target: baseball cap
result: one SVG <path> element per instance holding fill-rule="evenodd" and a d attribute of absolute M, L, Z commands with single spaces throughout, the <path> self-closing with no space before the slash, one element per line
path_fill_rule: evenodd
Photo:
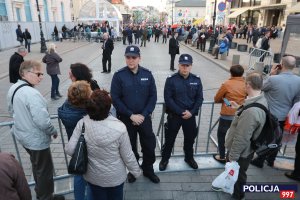
<path fill-rule="evenodd" d="M 129 46 L 128 45 L 125 51 L 125 56 L 140 56 L 140 51 L 139 47 L 132 45 Z"/>
<path fill-rule="evenodd" d="M 193 62 L 192 56 L 188 54 L 182 54 L 179 58 L 179 64 L 191 65 Z"/>

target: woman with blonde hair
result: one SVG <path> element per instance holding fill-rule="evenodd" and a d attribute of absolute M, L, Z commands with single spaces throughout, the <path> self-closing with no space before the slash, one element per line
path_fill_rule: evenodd
<path fill-rule="evenodd" d="M 58 108 L 58 115 L 62 122 L 65 127 L 67 133 L 68 141 L 71 137 L 78 121 L 83 118 L 87 114 L 85 105 L 90 96 L 92 92 L 90 85 L 87 81 L 76 81 L 71 84 L 68 90 L 68 98 L 62 106 Z M 90 189 L 87 185 L 87 183 L 84 179 L 82 175 L 74 175 L 74 196 L 75 200 L 92 200 Z"/>
<path fill-rule="evenodd" d="M 51 98 L 52 100 L 56 100 L 62 96 L 58 90 L 60 81 L 58 77 L 58 73 L 59 75 L 60 73 L 59 63 L 62 62 L 62 58 L 56 53 L 56 45 L 53 43 L 51 43 L 48 48 L 48 50 L 42 60 L 47 66 L 46 68 L 47 72 L 51 77 L 52 82 L 51 91 Z"/>

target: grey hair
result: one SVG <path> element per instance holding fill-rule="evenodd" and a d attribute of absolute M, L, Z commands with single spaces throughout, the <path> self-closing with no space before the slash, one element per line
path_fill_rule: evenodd
<path fill-rule="evenodd" d="M 24 72 L 31 71 L 33 69 L 40 69 L 42 66 L 41 62 L 40 62 L 33 60 L 29 60 L 22 62 L 20 66 L 19 73 L 22 78 L 24 76 Z"/>
<path fill-rule="evenodd" d="M 249 85 L 253 88 L 251 89 L 257 90 L 261 90 L 263 85 L 263 80 L 262 76 L 258 73 L 253 73 L 249 74 L 246 78 L 246 83 L 251 84 Z"/>
<path fill-rule="evenodd" d="M 287 69 L 291 70 L 295 68 L 296 66 L 296 58 L 293 56 L 286 56 L 282 58 L 282 65 Z"/>
<path fill-rule="evenodd" d="M 19 53 L 27 53 L 27 49 L 24 47 L 19 47 L 17 51 Z"/>

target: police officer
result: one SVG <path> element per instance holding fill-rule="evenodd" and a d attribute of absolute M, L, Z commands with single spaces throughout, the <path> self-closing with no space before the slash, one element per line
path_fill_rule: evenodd
<path fill-rule="evenodd" d="M 157 94 L 155 81 L 150 71 L 140 66 L 139 63 L 141 59 L 140 54 L 140 49 L 136 46 L 131 45 L 126 48 L 125 57 L 127 66 L 121 69 L 114 74 L 111 85 L 111 95 L 114 107 L 116 108 L 119 119 L 126 125 L 132 148 L 137 160 L 139 160 L 139 155 L 137 149 L 137 133 L 139 133 L 140 142 L 143 155 L 143 162 L 141 166 L 143 170 L 143 175 L 155 183 L 159 183 L 160 181 L 159 177 L 154 174 L 153 165 L 155 161 L 155 152 L 156 140 L 152 127 L 151 114 L 154 110 L 157 99 Z M 135 178 L 132 174 L 128 173 L 128 182 L 134 182 Z"/>
<path fill-rule="evenodd" d="M 196 169 L 198 168 L 198 164 L 196 162 L 193 157 L 193 145 L 197 134 L 196 121 L 195 117 L 198 113 L 203 101 L 203 96 L 202 85 L 200 77 L 190 73 L 192 66 L 193 61 L 192 57 L 188 54 L 182 54 L 179 58 L 179 71 L 171 76 L 167 78 L 165 85 L 164 92 L 164 97 L 167 111 L 168 115 L 167 120 L 167 130 L 165 134 L 165 143 L 162 149 L 162 158 L 159 165 L 159 170 L 163 171 L 166 169 L 176 137 L 181 126 L 182 126 L 184 137 L 184 145 L 185 161 L 191 168 Z"/>

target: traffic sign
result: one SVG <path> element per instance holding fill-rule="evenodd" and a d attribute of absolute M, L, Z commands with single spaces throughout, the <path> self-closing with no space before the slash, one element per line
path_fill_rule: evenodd
<path fill-rule="evenodd" d="M 226 3 L 224 2 L 220 2 L 218 5 L 218 7 L 219 11 L 223 12 L 226 8 Z"/>

